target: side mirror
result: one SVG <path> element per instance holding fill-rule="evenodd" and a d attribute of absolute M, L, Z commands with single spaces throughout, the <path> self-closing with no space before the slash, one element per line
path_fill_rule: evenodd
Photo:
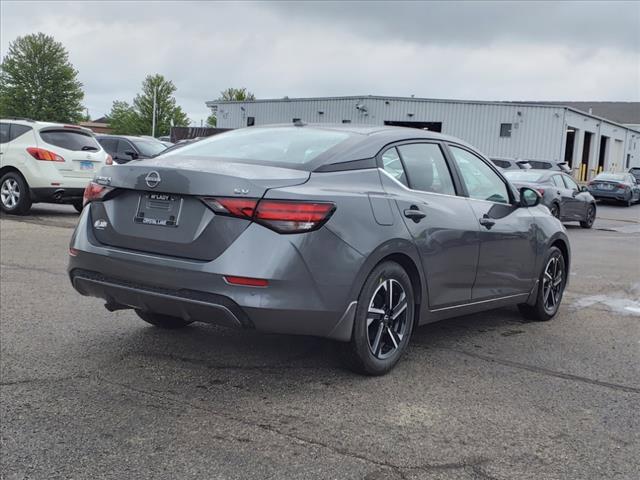
<path fill-rule="evenodd" d="M 128 150 L 123 153 L 129 157 L 134 160 L 138 159 L 138 156 L 137 152 L 130 150 Z"/>
<path fill-rule="evenodd" d="M 587 187 L 583 185 L 581 185 L 579 191 L 582 192 L 587 192 L 589 191 Z"/>
<path fill-rule="evenodd" d="M 541 195 L 535 190 L 531 188 L 527 187 L 523 187 L 519 190 L 520 194 L 520 205 L 523 207 L 532 207 L 536 206 L 540 203 L 541 199 Z"/>

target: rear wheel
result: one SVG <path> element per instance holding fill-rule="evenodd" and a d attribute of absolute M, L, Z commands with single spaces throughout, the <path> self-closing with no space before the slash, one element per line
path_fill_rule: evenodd
<path fill-rule="evenodd" d="M 22 176 L 16 172 L 7 172 L 0 180 L 0 208 L 5 212 L 10 214 L 23 215 L 29 212 L 32 204 L 28 185 Z"/>
<path fill-rule="evenodd" d="M 182 318 L 170 316 L 153 312 L 149 312 L 140 310 L 135 310 L 136 314 L 143 320 L 155 326 L 166 329 L 177 329 L 185 327 L 193 322 L 184 320 Z"/>
<path fill-rule="evenodd" d="M 543 271 L 539 279 L 536 301 L 535 305 L 521 304 L 517 306 L 524 317 L 532 320 L 541 321 L 545 321 L 549 320 L 555 316 L 559 308 L 566 283 L 566 263 L 562 252 L 556 247 L 551 247 L 548 252 L 546 258 Z"/>
<path fill-rule="evenodd" d="M 351 342 L 343 344 L 345 359 L 350 368 L 360 373 L 371 375 L 383 375 L 394 367 L 406 349 L 412 332 L 414 320 L 414 293 L 409 276 L 399 264 L 389 261 L 378 265 L 369 276 L 361 292 L 358 302 Z"/>
<path fill-rule="evenodd" d="M 583 228 L 587 228 L 587 229 L 592 227 L 596 217 L 596 208 L 594 204 L 590 204 L 587 210 L 587 212 L 584 221 L 580 221 L 580 226 Z"/>

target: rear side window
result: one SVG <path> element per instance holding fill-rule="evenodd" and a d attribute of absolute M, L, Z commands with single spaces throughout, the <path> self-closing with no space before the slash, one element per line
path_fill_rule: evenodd
<path fill-rule="evenodd" d="M 10 140 L 8 141 L 12 141 L 17 138 L 21 136 L 32 129 L 31 127 L 18 124 L 11 124 L 10 133 Z"/>
<path fill-rule="evenodd" d="M 510 163 L 509 161 L 503 160 L 492 159 L 492 162 L 499 167 L 506 169 L 507 169 L 510 167 Z"/>
<path fill-rule="evenodd" d="M 0 144 L 3 144 L 9 142 L 10 134 L 10 124 L 6 123 L 1 123 L 0 126 Z"/>
<path fill-rule="evenodd" d="M 269 163 L 305 164 L 325 152 L 350 138 L 352 134 L 345 132 L 302 127 L 258 128 L 254 127 L 226 132 L 186 146 L 166 155 L 187 155 L 235 159 L 243 159 Z"/>
<path fill-rule="evenodd" d="M 422 143 L 420 144 L 414 144 L 402 145 L 398 147 L 399 152 L 407 172 L 408 181 L 412 189 L 428 192 L 452 195 L 456 195 L 451 175 L 440 147 L 436 144 L 430 144 Z"/>
<path fill-rule="evenodd" d="M 116 153 L 117 149 L 117 144 L 118 140 L 113 138 L 102 138 L 98 140 L 106 152 L 113 156 Z"/>
<path fill-rule="evenodd" d="M 100 150 L 100 146 L 94 137 L 83 132 L 70 130 L 46 130 L 40 132 L 40 137 L 48 144 L 72 151 L 96 151 Z"/>
<path fill-rule="evenodd" d="M 577 184 L 574 180 L 569 177 L 563 174 L 562 178 L 568 189 L 575 190 L 579 190 L 579 188 Z"/>
<path fill-rule="evenodd" d="M 529 164 L 535 169 L 550 169 L 552 166 L 552 164 L 548 162 L 541 161 L 537 161 L 529 160 Z"/>
<path fill-rule="evenodd" d="M 561 188 L 565 188 L 565 185 L 560 175 L 556 175 L 552 176 L 552 181 L 557 187 Z"/>
<path fill-rule="evenodd" d="M 382 154 L 383 169 L 388 173 L 394 178 L 403 184 L 408 187 L 405 171 L 399 156 L 397 152 L 396 148 L 391 148 Z"/>

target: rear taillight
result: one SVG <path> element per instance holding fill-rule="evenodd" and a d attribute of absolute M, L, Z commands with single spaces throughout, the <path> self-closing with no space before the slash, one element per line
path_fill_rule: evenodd
<path fill-rule="evenodd" d="M 544 196 L 545 190 L 546 189 L 540 188 L 536 188 L 536 189 L 541 196 Z"/>
<path fill-rule="evenodd" d="M 628 186 L 624 184 L 618 184 L 617 187 L 619 189 L 623 189 L 623 190 L 628 188 Z"/>
<path fill-rule="evenodd" d="M 90 182 L 87 186 L 84 191 L 83 200 L 83 206 L 95 200 L 101 199 L 108 193 L 114 189 L 112 188 L 101 185 L 94 182 Z"/>
<path fill-rule="evenodd" d="M 113 160 L 111 156 L 112 155 L 107 154 L 105 161 L 105 165 L 113 165 Z"/>
<path fill-rule="evenodd" d="M 313 202 L 286 200 L 254 199 L 219 197 L 208 197 L 202 199 L 215 213 L 250 219 L 280 233 L 300 233 L 312 231 L 321 227 L 330 217 L 335 209 L 335 204 L 328 202 Z"/>
<path fill-rule="evenodd" d="M 45 161 L 63 162 L 65 161 L 63 157 L 59 155 L 54 152 L 44 149 L 35 147 L 28 147 L 26 150 L 32 157 L 38 160 Z"/>
<path fill-rule="evenodd" d="M 233 276 L 225 275 L 224 280 L 228 283 L 234 285 L 246 286 L 259 287 L 268 287 L 268 280 L 264 279 L 253 278 L 247 277 Z"/>

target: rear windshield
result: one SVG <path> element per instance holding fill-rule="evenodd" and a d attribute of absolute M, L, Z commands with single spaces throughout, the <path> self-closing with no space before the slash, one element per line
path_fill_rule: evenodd
<path fill-rule="evenodd" d="M 151 140 L 131 139 L 130 140 L 135 146 L 142 155 L 146 157 L 153 157 L 159 154 L 167 149 L 167 146 L 166 146 L 160 142 Z"/>
<path fill-rule="evenodd" d="M 620 181 L 625 180 L 625 176 L 624 174 L 602 173 L 598 175 L 597 175 L 594 180 L 615 181 Z"/>
<path fill-rule="evenodd" d="M 64 130 L 48 130 L 40 132 L 40 137 L 47 143 L 62 148 L 73 151 L 100 151 L 100 146 L 94 137 L 89 134 L 80 131 Z"/>
<path fill-rule="evenodd" d="M 544 174 L 542 173 L 535 172 L 523 170 L 516 170 L 512 171 L 508 171 L 503 173 L 509 180 L 514 181 L 522 181 L 531 182 L 535 183 L 540 182 Z"/>
<path fill-rule="evenodd" d="M 188 155 L 252 160 L 263 162 L 298 164 L 304 164 L 349 138 L 350 134 L 345 132 L 299 127 L 256 128 L 251 127 L 224 133 L 183 147 L 166 155 Z"/>

